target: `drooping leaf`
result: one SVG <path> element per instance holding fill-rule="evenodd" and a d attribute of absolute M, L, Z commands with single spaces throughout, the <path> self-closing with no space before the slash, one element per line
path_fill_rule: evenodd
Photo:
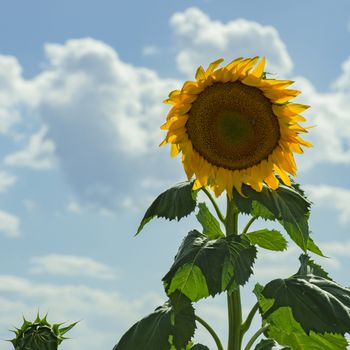
<path fill-rule="evenodd" d="M 216 219 L 210 212 L 205 203 L 198 203 L 199 211 L 197 215 L 196 216 L 198 220 L 201 224 L 203 228 L 203 234 L 207 236 L 208 238 L 212 239 L 216 239 L 224 236 L 224 234 L 221 229 L 220 224 Z"/>
<path fill-rule="evenodd" d="M 308 250 L 309 233 L 308 220 L 311 203 L 303 196 L 301 192 L 292 187 L 281 185 L 275 190 L 271 190 L 268 186 L 264 186 L 261 192 L 254 191 L 250 186 L 244 185 L 241 190 L 247 197 L 241 196 L 236 190 L 234 194 L 235 202 L 240 211 L 244 213 L 270 220 L 272 219 L 277 220 L 281 223 L 293 241 L 304 250 Z"/>
<path fill-rule="evenodd" d="M 257 245 L 263 248 L 275 251 L 284 251 L 287 247 L 287 241 L 280 232 L 276 230 L 271 230 L 264 229 L 246 233 L 245 235 L 249 240 L 252 244 Z"/>
<path fill-rule="evenodd" d="M 317 264 L 306 254 L 302 254 L 299 258 L 301 265 L 301 266 L 297 274 L 298 275 L 309 275 L 311 274 L 317 276 L 322 277 L 329 280 L 332 280 L 329 276 L 327 272 L 318 264 Z"/>
<path fill-rule="evenodd" d="M 289 346 L 294 350 L 302 350 L 306 349 L 321 350 L 329 349 L 330 350 L 347 350 L 347 342 L 345 338 L 342 334 L 328 333 L 319 333 L 312 331 L 306 332 L 304 328 L 296 321 L 291 308 L 287 306 L 284 306 L 267 315 L 267 311 L 270 310 L 272 305 L 274 305 L 274 299 L 267 299 L 262 293 L 264 289 L 261 285 L 257 285 L 254 290 L 259 302 L 260 312 L 262 316 L 264 325 L 270 325 L 265 332 L 266 336 L 277 341 L 280 344 Z M 304 313 L 308 313 L 306 309 Z"/>
<path fill-rule="evenodd" d="M 170 350 L 174 345 L 176 350 L 180 350 L 186 347 L 193 335 L 195 330 L 195 319 L 193 307 L 187 298 L 177 296 L 175 306 L 173 301 L 169 301 L 162 306 L 157 308 L 154 312 L 142 319 L 130 328 L 122 337 L 112 350 L 128 350 L 132 349 L 153 350 Z M 171 339 L 172 345 L 170 343 L 169 339 Z"/>
<path fill-rule="evenodd" d="M 287 279 L 277 279 L 272 281 L 265 286 L 261 293 L 266 299 L 273 300 L 273 304 L 262 314 L 264 320 L 280 308 L 285 307 L 290 308 L 294 318 L 301 326 L 307 334 L 311 331 L 319 333 L 338 333 L 343 334 L 350 331 L 350 289 L 342 287 L 330 280 L 318 276 L 310 275 L 296 275 Z"/>
<path fill-rule="evenodd" d="M 262 339 L 256 346 L 254 350 L 290 350 L 291 348 L 286 346 L 282 346 L 278 344 L 275 340 L 269 339 Z"/>
<path fill-rule="evenodd" d="M 148 209 L 145 214 L 141 222 L 136 234 L 140 232 L 147 223 L 155 217 L 160 217 L 165 218 L 171 220 L 175 219 L 179 220 L 184 217 L 190 214 L 195 209 L 196 205 L 196 193 L 198 192 L 192 190 L 193 182 L 186 181 L 177 184 L 159 195 L 154 201 Z"/>
<path fill-rule="evenodd" d="M 195 301 L 205 297 L 212 296 L 225 290 L 235 283 L 243 285 L 249 278 L 252 272 L 252 267 L 256 254 L 256 248 L 238 236 L 230 236 L 212 240 L 195 230 L 187 235 L 179 249 L 174 262 L 169 271 L 163 278 L 165 289 L 169 296 L 177 290 L 186 295 L 190 300 Z"/>
<path fill-rule="evenodd" d="M 299 323 L 295 321 L 291 309 L 287 307 L 284 307 L 279 309 L 269 316 L 268 321 L 270 326 L 266 334 L 271 338 L 276 339 L 279 343 L 288 345 L 294 350 L 312 349 L 313 350 L 346 350 L 348 344 L 344 336 L 340 334 L 328 333 L 317 333 L 313 331 L 306 333 Z"/>

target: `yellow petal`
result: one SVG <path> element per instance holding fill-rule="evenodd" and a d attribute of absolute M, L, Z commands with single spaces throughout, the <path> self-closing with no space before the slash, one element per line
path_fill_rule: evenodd
<path fill-rule="evenodd" d="M 279 183 L 278 179 L 273 175 L 275 174 L 273 174 L 269 175 L 269 176 L 264 179 L 266 180 L 264 180 L 267 185 L 273 190 L 275 190 L 279 187 Z"/>
<path fill-rule="evenodd" d="M 205 80 L 206 78 L 206 76 L 204 68 L 201 66 L 199 66 L 197 70 L 195 75 L 195 79 L 198 81 L 201 80 Z"/>
<path fill-rule="evenodd" d="M 249 76 L 252 76 L 256 78 L 261 78 L 264 71 L 264 66 L 265 68 L 266 60 L 264 56 L 260 61 L 255 67 L 249 74 Z"/>
<path fill-rule="evenodd" d="M 209 64 L 209 65 L 206 71 L 206 76 L 209 76 L 224 60 L 225 59 L 221 58 L 217 60 Z"/>

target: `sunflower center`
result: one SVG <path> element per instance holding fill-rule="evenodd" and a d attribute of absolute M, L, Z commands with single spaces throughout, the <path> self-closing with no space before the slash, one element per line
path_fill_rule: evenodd
<path fill-rule="evenodd" d="M 258 88 L 248 86 L 238 82 L 229 82 L 227 83 L 216 83 L 204 90 L 193 103 L 189 113 L 189 118 L 186 125 L 188 135 L 196 151 L 211 164 L 233 170 L 244 169 L 255 165 L 267 158 L 277 145 L 280 139 L 279 124 L 277 118 L 273 113 L 271 103 Z"/>

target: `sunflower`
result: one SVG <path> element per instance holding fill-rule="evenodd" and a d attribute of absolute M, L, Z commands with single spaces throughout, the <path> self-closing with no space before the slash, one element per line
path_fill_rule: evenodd
<path fill-rule="evenodd" d="M 218 197 L 225 189 L 231 198 L 233 187 L 240 193 L 242 184 L 247 184 L 260 193 L 264 184 L 274 190 L 278 188 L 280 181 L 289 187 L 291 183 L 289 175 L 296 176 L 296 166 L 293 153 L 303 153 L 301 146 L 312 147 L 310 143 L 302 139 L 299 134 L 308 130 L 297 124 L 306 120 L 299 114 L 310 106 L 288 102 L 298 95 L 300 91 L 288 88 L 294 81 L 286 80 L 267 79 L 264 70 L 265 58 L 254 57 L 245 59 L 241 58 L 236 59 L 222 68 L 218 68 L 223 59 L 212 62 L 206 70 L 201 66 L 196 70 L 195 81 L 186 81 L 181 90 L 172 91 L 164 102 L 173 105 L 167 116 L 167 121 L 160 127 L 168 132 L 162 144 L 171 143 L 171 156 L 177 156 L 181 151 L 183 166 L 188 178 L 195 176 L 194 189 L 209 186 Z"/>

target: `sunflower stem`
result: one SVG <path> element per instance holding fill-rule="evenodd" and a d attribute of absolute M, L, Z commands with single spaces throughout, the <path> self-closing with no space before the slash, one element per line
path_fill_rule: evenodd
<path fill-rule="evenodd" d="M 256 303 L 251 310 L 248 315 L 245 321 L 242 325 L 241 329 L 242 333 L 243 336 L 249 328 L 255 315 L 259 308 L 259 304 L 257 303 Z"/>
<path fill-rule="evenodd" d="M 269 324 L 267 324 L 259 329 L 251 338 L 248 342 L 244 350 L 250 350 L 252 346 L 259 336 L 267 330 L 269 326 Z"/>
<path fill-rule="evenodd" d="M 242 232 L 242 234 L 243 234 L 247 233 L 250 227 L 257 218 L 258 217 L 252 217 L 248 222 Z"/>
<path fill-rule="evenodd" d="M 229 329 L 228 340 L 228 350 L 240 350 L 242 341 L 241 327 L 242 323 L 242 310 L 240 292 L 240 288 L 238 284 L 233 291 L 227 291 L 228 315 L 228 325 Z M 225 223 L 226 232 L 226 236 L 238 234 L 238 209 L 235 204 L 234 201 L 227 196 L 227 213 Z"/>
<path fill-rule="evenodd" d="M 210 334 L 213 338 L 217 346 L 218 350 L 224 350 L 223 346 L 221 343 L 220 339 L 216 333 L 210 325 L 205 321 L 201 318 L 199 316 L 195 315 L 195 317 L 196 321 L 202 325 Z"/>
<path fill-rule="evenodd" d="M 221 212 L 220 209 L 217 204 L 215 200 L 212 196 L 210 192 L 204 187 L 202 187 L 203 192 L 205 193 L 211 202 L 213 206 L 220 221 L 225 225 L 226 225 L 225 218 Z"/>

